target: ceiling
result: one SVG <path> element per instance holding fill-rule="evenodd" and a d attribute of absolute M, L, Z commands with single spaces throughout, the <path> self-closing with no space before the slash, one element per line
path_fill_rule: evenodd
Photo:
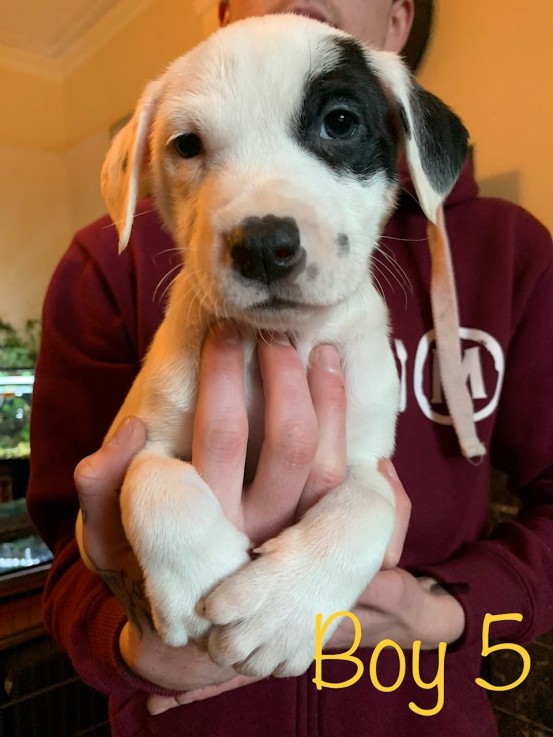
<path fill-rule="evenodd" d="M 15 67 L 34 74 L 62 78 L 89 56 L 94 53 L 149 6 L 155 4 L 156 0 L 0 0 L 0 65 Z M 199 18 L 215 6 L 216 0 L 178 0 L 178 2 L 189 2 L 191 11 Z"/>
<path fill-rule="evenodd" d="M 9 49 L 42 57 L 47 60 L 56 60 L 69 50 L 85 33 L 118 4 L 120 0 L 0 0 L 0 45 Z"/>

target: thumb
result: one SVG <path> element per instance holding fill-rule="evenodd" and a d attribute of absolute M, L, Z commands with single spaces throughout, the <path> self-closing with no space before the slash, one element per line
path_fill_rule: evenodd
<path fill-rule="evenodd" d="M 141 420 L 135 417 L 126 417 L 117 427 L 113 434 L 98 451 L 83 459 L 76 467 L 74 477 L 80 501 L 93 498 L 109 489 L 113 492 L 119 490 L 122 484 L 127 467 L 134 456 L 144 445 L 146 441 L 146 430 Z"/>
<path fill-rule="evenodd" d="M 411 503 L 391 461 L 387 459 L 380 459 L 378 465 L 379 471 L 389 483 L 394 495 L 395 501 L 396 520 L 394 532 L 385 554 L 382 566 L 385 569 L 395 568 L 398 564 L 402 553 L 411 513 Z"/>
<path fill-rule="evenodd" d="M 82 460 L 75 469 L 74 478 L 82 513 L 82 532 L 85 551 L 96 567 L 103 568 L 107 561 L 100 560 L 103 552 L 109 550 L 114 552 L 122 546 L 126 546 L 126 538 L 121 524 L 119 500 L 120 489 L 128 466 L 134 456 L 146 443 L 146 428 L 137 417 L 128 417 L 121 422 L 113 434 L 98 451 Z"/>
<path fill-rule="evenodd" d="M 152 715 L 157 715 L 176 707 L 211 698 L 218 695 L 255 682 L 260 679 L 248 676 L 238 675 L 220 684 L 215 684 L 197 688 L 172 696 L 166 696 L 151 694 L 147 700 L 147 706 L 148 712 Z"/>

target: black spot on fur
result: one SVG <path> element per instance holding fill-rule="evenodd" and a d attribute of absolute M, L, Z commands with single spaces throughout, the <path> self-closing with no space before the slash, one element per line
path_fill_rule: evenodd
<path fill-rule="evenodd" d="M 338 254 L 341 256 L 345 256 L 349 255 L 350 249 L 350 244 L 348 235 L 343 233 L 339 233 L 337 237 Z"/>
<path fill-rule="evenodd" d="M 126 152 L 122 158 L 121 161 L 121 170 L 124 174 L 126 172 L 128 165 L 128 152 Z"/>
<path fill-rule="evenodd" d="M 332 39 L 324 41 L 339 49 L 338 59 L 332 68 L 315 75 L 308 75 L 305 82 L 302 109 L 292 123 L 293 135 L 302 147 L 310 151 L 339 175 L 348 174 L 366 181 L 377 172 L 384 172 L 390 179 L 394 177 L 397 146 L 397 135 L 394 128 L 393 116 L 378 78 L 368 64 L 361 45 L 351 39 Z M 343 110 L 348 116 L 353 116 L 358 122 L 353 134 L 342 138 L 336 137 L 326 138 L 321 136 L 321 129 L 327 116 Z"/>
<path fill-rule="evenodd" d="M 307 268 L 306 270 L 306 274 L 308 281 L 312 281 L 316 279 L 318 276 L 320 272 L 320 270 L 319 266 L 315 263 L 311 263 Z"/>

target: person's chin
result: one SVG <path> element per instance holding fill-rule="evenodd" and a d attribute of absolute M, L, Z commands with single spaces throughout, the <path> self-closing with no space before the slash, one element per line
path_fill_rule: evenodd
<path fill-rule="evenodd" d="M 311 5 L 295 5 L 295 4 L 288 8 L 284 11 L 310 18 L 327 24 L 332 26 L 336 25 L 332 21 L 321 9 Z"/>

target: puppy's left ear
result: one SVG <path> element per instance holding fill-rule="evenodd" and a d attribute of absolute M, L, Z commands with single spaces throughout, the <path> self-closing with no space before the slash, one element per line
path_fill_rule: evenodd
<path fill-rule="evenodd" d="M 370 50 L 369 57 L 372 69 L 380 78 L 385 88 L 395 101 L 403 134 L 407 163 L 420 204 L 428 220 L 435 224 L 437 220 L 438 210 L 452 189 L 465 163 L 468 145 L 468 132 L 459 118 L 447 105 L 419 85 L 399 57 L 394 53 Z"/>
<path fill-rule="evenodd" d="M 463 369 L 460 339 L 459 314 L 452 259 L 442 206 L 462 170 L 466 158 L 468 143 L 468 133 L 461 121 L 444 103 L 418 85 L 402 61 L 394 53 L 369 51 L 368 56 L 371 67 L 381 80 L 386 91 L 393 99 L 401 125 L 407 162 L 420 204 L 429 222 L 428 233 L 431 256 L 431 281 L 430 294 L 442 384 L 452 421 L 463 455 L 467 458 L 481 458 L 486 451 L 477 434 L 472 398 L 468 390 Z"/>
<path fill-rule="evenodd" d="M 101 179 L 101 188 L 106 206 L 119 234 L 119 252 L 123 251 L 128 244 L 141 180 L 149 171 L 149 153 L 148 140 L 161 89 L 160 81 L 155 81 L 148 84 L 131 119 L 112 141 L 102 168 Z"/>

